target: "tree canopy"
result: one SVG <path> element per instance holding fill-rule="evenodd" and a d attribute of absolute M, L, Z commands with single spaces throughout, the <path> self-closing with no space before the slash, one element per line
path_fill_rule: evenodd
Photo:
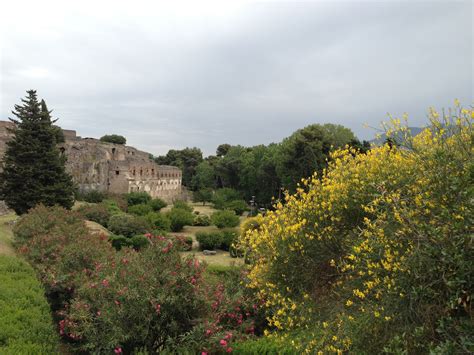
<path fill-rule="evenodd" d="M 10 118 L 16 127 L 10 131 L 14 134 L 12 138 L 7 144 L 7 148 L 3 160 L 3 170 L 0 174 L 0 197 L 18 214 L 26 213 L 29 209 L 39 204 L 43 204 L 48 206 L 59 205 L 70 209 L 74 202 L 74 187 L 71 176 L 65 170 L 65 156 L 61 154 L 57 146 L 62 137 L 54 123 L 44 101 L 38 102 L 36 91 L 31 89 L 21 104 L 15 106 L 12 112 L 16 119 Z"/>
<path fill-rule="evenodd" d="M 105 142 L 124 145 L 126 144 L 126 138 L 123 136 L 115 134 L 110 134 L 112 135 L 105 135 L 100 138 L 100 141 Z"/>

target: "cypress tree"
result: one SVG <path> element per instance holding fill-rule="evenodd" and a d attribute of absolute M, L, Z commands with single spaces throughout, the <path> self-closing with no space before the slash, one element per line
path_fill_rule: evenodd
<path fill-rule="evenodd" d="M 59 151 L 57 144 L 61 139 L 62 134 L 51 119 L 51 114 L 44 101 L 38 102 L 36 91 L 31 89 L 27 94 L 26 98 L 21 100 L 23 104 L 15 106 L 12 112 L 16 119 L 9 118 L 14 124 L 14 128 L 10 130 L 13 135 L 12 139 L 7 144 L 7 148 L 3 160 L 3 170 L 0 174 L 0 198 L 5 200 L 6 204 L 18 214 L 24 214 L 31 208 L 41 203 L 47 206 L 59 205 L 70 209 L 74 202 L 74 185 L 71 177 L 65 170 L 65 156 Z"/>

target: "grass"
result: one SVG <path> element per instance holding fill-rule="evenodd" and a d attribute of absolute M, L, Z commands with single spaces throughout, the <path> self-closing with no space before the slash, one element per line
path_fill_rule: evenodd
<path fill-rule="evenodd" d="M 244 264 L 244 258 L 232 258 L 229 253 L 230 252 L 219 250 L 216 251 L 216 255 L 205 255 L 201 252 L 197 250 L 192 250 L 191 251 L 187 251 L 181 253 L 183 257 L 192 256 L 200 261 L 205 262 L 210 265 L 229 266 L 240 266 Z"/>
<path fill-rule="evenodd" d="M 15 253 L 12 244 L 13 235 L 12 228 L 12 222 L 18 218 L 16 214 L 11 213 L 4 215 L 0 216 L 0 255 L 14 255 Z"/>

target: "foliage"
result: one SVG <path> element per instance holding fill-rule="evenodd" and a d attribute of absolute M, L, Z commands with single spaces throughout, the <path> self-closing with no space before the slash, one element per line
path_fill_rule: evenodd
<path fill-rule="evenodd" d="M 80 201 L 83 201 L 91 203 L 99 203 L 103 201 L 106 197 L 106 194 L 100 191 L 96 190 L 89 190 L 91 191 L 77 192 L 76 195 L 76 199 Z"/>
<path fill-rule="evenodd" d="M 0 255 L 0 325 L 0 353 L 5 354 L 49 354 L 57 352 L 59 340 L 54 331 L 49 306 L 44 296 L 44 290 L 36 279 L 35 271 L 25 262 L 15 257 Z"/>
<path fill-rule="evenodd" d="M 206 203 L 207 202 L 211 202 L 213 194 L 213 192 L 211 188 L 201 188 L 193 192 L 193 201 L 196 202 L 202 202 L 204 206 Z"/>
<path fill-rule="evenodd" d="M 163 208 L 167 206 L 167 203 L 161 199 L 159 198 L 153 198 L 149 203 L 149 204 L 153 210 L 153 211 L 157 212 L 161 210 Z"/>
<path fill-rule="evenodd" d="M 241 196 L 239 192 L 234 189 L 228 188 L 224 188 L 216 190 L 212 198 L 212 204 L 213 202 L 215 208 L 218 209 L 222 209 L 226 208 L 226 205 L 232 201 L 241 199 Z"/>
<path fill-rule="evenodd" d="M 393 132 L 404 135 L 405 147 L 386 145 L 358 155 L 355 149 L 343 149 L 332 154 L 328 169 L 321 175 L 304 180 L 294 195 L 285 195 L 285 204 L 279 203 L 274 212 L 269 212 L 259 229 L 245 233 L 242 245 L 252 250 L 253 262 L 249 277 L 249 287 L 256 291 L 267 309 L 269 324 L 276 331 L 274 336 L 283 337 L 286 331 L 309 328 L 307 335 L 295 341 L 296 351 L 300 352 L 411 353 L 439 352 L 468 353 L 472 351 L 473 317 L 469 302 L 473 294 L 474 276 L 471 262 L 474 258 L 470 228 L 472 222 L 473 131 L 472 126 L 473 111 L 457 107 L 452 116 L 447 115 L 440 119 L 436 111 L 430 110 L 431 126 L 413 139 L 398 119 L 391 120 L 394 128 L 387 131 L 389 137 Z"/>
<path fill-rule="evenodd" d="M 219 228 L 228 228 L 236 227 L 239 223 L 239 218 L 235 213 L 234 211 L 226 210 L 221 210 L 223 211 L 218 211 L 212 214 L 211 219 L 212 223 Z"/>
<path fill-rule="evenodd" d="M 144 216 L 153 211 L 153 210 L 150 204 L 140 203 L 142 204 L 139 204 L 133 205 L 128 208 L 128 213 L 139 216 Z"/>
<path fill-rule="evenodd" d="M 196 172 L 196 168 L 203 159 L 201 150 L 195 147 L 191 148 L 187 148 L 180 150 L 169 150 L 166 156 L 155 157 L 155 163 L 162 165 L 170 165 L 179 167 L 182 171 L 182 182 L 184 186 L 190 187 L 192 184 L 192 179 Z"/>
<path fill-rule="evenodd" d="M 131 192 L 125 195 L 129 208 L 131 206 L 132 206 L 140 204 L 147 204 L 151 201 L 151 197 L 148 193 L 144 192 Z"/>
<path fill-rule="evenodd" d="M 108 224 L 108 229 L 113 233 L 117 235 L 122 235 L 126 237 L 131 237 L 135 235 L 147 233 L 146 232 L 150 229 L 150 225 L 144 217 L 138 216 L 123 213 L 110 216 Z"/>
<path fill-rule="evenodd" d="M 169 238 L 175 244 L 179 251 L 188 251 L 192 250 L 193 242 L 193 238 L 189 236 L 183 236 L 177 235 Z"/>
<path fill-rule="evenodd" d="M 121 208 L 115 199 L 106 199 L 102 201 L 102 205 L 106 208 L 109 213 L 109 215 L 113 215 L 122 213 L 126 211 L 127 210 L 126 205 L 126 201 L 124 209 L 121 209 Z"/>
<path fill-rule="evenodd" d="M 107 228 L 108 222 L 111 215 L 108 208 L 106 204 L 96 204 L 92 205 L 83 205 L 78 208 L 77 212 L 82 215 L 84 219 L 96 222 Z"/>
<path fill-rule="evenodd" d="M 295 354 L 295 350 L 293 346 L 286 344 L 278 339 L 266 337 L 262 337 L 245 341 L 237 342 L 233 344 L 233 354 L 258 355 L 273 355 L 277 354 L 286 355 L 291 355 Z"/>
<path fill-rule="evenodd" d="M 243 200 L 234 200 L 225 204 L 225 209 L 233 210 L 236 214 L 240 216 L 241 215 L 246 211 L 248 210 L 248 206 L 246 202 Z"/>
<path fill-rule="evenodd" d="M 123 145 L 127 144 L 126 143 L 126 139 L 124 136 L 113 134 L 109 135 L 105 135 L 100 138 L 100 141 L 105 142 Z"/>
<path fill-rule="evenodd" d="M 139 253 L 127 249 L 121 252 L 117 252 L 111 261 L 98 264 L 87 277 L 87 282 L 83 283 L 71 305 L 68 315 L 60 325 L 60 331 L 63 335 L 76 341 L 78 349 L 84 351 L 105 352 L 120 351 L 130 354 L 136 347 L 151 352 L 158 351 L 168 338 L 175 338 L 191 329 L 194 321 L 201 313 L 203 300 L 199 292 L 202 268 L 200 264 L 191 259 L 183 260 L 170 241 L 164 238 L 150 237 L 151 245 Z"/>
<path fill-rule="evenodd" d="M 169 219 L 171 224 L 170 227 L 171 227 L 171 231 L 176 232 L 178 232 L 182 230 L 184 226 L 188 225 L 192 225 L 194 219 L 193 215 L 190 211 L 180 208 L 173 207 L 166 215 Z"/>
<path fill-rule="evenodd" d="M 223 229 L 221 232 L 221 243 L 220 247 L 222 250 L 229 251 L 231 247 L 237 240 L 239 235 L 238 230 L 229 228 L 230 229 Z"/>
<path fill-rule="evenodd" d="M 23 216 L 16 224 L 13 231 L 18 252 L 26 258 L 36 270 L 41 281 L 45 287 L 48 296 L 53 307 L 59 307 L 71 297 L 79 283 L 77 277 L 80 272 L 93 268 L 96 261 L 111 253 L 111 248 L 105 236 L 98 237 L 90 234 L 81 216 L 75 212 L 69 211 L 57 206 L 53 207 L 47 207 L 39 205 Z"/>
<path fill-rule="evenodd" d="M 222 244 L 222 233 L 218 231 L 214 231 L 216 232 L 197 232 L 196 235 L 196 239 L 199 243 L 199 246 L 201 250 L 214 250 L 220 248 Z"/>
<path fill-rule="evenodd" d="M 201 214 L 203 215 L 198 215 L 194 217 L 193 226 L 210 226 L 211 224 L 211 220 L 209 216 L 207 215 Z"/>
<path fill-rule="evenodd" d="M 3 170 L 0 174 L 0 199 L 5 200 L 6 204 L 18 214 L 23 214 L 38 204 L 42 204 L 50 206 L 60 205 L 70 209 L 74 204 L 74 187 L 71 176 L 65 172 L 65 156 L 61 154 L 57 146 L 57 131 L 44 101 L 38 103 L 36 91 L 29 90 L 26 99 L 22 99 L 22 105 L 15 105 L 14 115 L 17 119 L 10 119 L 16 127 L 10 132 L 14 135 L 7 143 L 7 147 L 3 159 Z"/>
<path fill-rule="evenodd" d="M 189 212 L 193 212 L 193 207 L 191 206 L 186 202 L 181 200 L 178 200 L 174 202 L 173 207 L 176 208 L 182 209 Z"/>
<path fill-rule="evenodd" d="M 171 222 L 167 214 L 155 212 L 149 212 L 145 217 L 146 219 L 152 227 L 153 230 L 157 230 L 165 232 L 169 232 L 171 229 Z"/>

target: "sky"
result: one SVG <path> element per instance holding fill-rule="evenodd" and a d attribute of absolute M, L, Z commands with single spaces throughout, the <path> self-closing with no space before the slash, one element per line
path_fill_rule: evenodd
<path fill-rule="evenodd" d="M 428 107 L 451 107 L 456 97 L 466 106 L 473 104 L 473 1 L 211 1 L 47 1 L 28 1 L 16 0 L 0 3 L 0 121 L 11 117 L 11 111 L 29 89 L 35 89 L 53 111 L 60 127 L 76 130 L 81 137 L 98 137 L 113 133 L 126 136 L 128 144 L 156 155 L 163 155 L 169 150 L 195 146 L 201 148 L 205 155 L 213 154 L 219 144 L 225 143 L 249 146 L 280 141 L 298 129 L 314 123 L 335 123 L 349 127 L 361 139 L 372 139 L 376 133 L 374 129 L 391 114 L 398 117 L 407 112 L 410 126 L 424 126 Z"/>

